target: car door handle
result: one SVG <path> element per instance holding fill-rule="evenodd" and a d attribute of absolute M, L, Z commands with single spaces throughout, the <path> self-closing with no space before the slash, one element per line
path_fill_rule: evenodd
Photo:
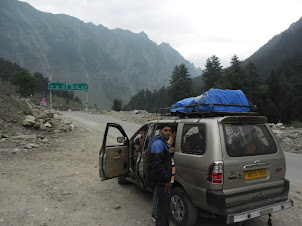
<path fill-rule="evenodd" d="M 114 157 L 114 159 L 121 159 L 125 160 L 124 154 Z"/>
<path fill-rule="evenodd" d="M 232 174 L 227 177 L 231 180 L 234 179 L 237 179 L 238 175 L 236 174 Z"/>

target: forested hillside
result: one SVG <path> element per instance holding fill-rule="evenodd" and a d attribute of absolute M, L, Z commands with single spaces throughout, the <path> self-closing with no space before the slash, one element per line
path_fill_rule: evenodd
<path fill-rule="evenodd" d="M 17 64 L 0 58 L 0 82 L 7 84 L 12 88 L 12 84 L 21 98 L 22 97 L 28 97 L 38 93 L 42 96 L 47 96 L 49 91 L 48 88 L 49 79 L 38 72 L 31 74 L 27 69 L 23 68 Z M 73 91 L 52 91 L 52 95 L 66 99 L 66 104 L 70 101 L 74 101 L 81 104 L 81 100 L 76 96 L 75 96 Z"/>
<path fill-rule="evenodd" d="M 211 88 L 230 89 L 234 90 L 239 89 L 243 90 L 249 100 L 257 106 L 257 112 L 268 117 L 269 122 L 278 122 L 291 123 L 295 121 L 302 121 L 302 117 L 301 113 L 302 109 L 302 57 L 298 57 L 285 61 L 279 67 L 277 71 L 272 71 L 268 78 L 261 77 L 257 68 L 251 61 L 246 67 L 242 67 L 236 54 L 231 60 L 231 66 L 223 70 L 219 58 L 215 56 L 210 57 L 205 66 L 204 72 L 202 76 L 202 81 L 196 78 L 192 81 L 197 89 L 191 85 L 181 86 L 185 83 L 180 75 L 177 79 L 180 84 L 177 88 L 178 94 L 173 93 L 173 84 L 178 82 L 174 81 L 176 66 L 171 76 L 171 85 L 168 87 L 164 87 L 157 91 L 152 92 L 148 90 L 142 90 L 132 97 L 129 103 L 125 107 L 126 110 L 139 109 L 143 109 L 154 112 L 159 108 L 172 106 L 170 100 L 174 98 L 174 103 L 178 100 L 191 96 L 197 96 Z M 188 86 L 191 92 L 187 92 Z"/>

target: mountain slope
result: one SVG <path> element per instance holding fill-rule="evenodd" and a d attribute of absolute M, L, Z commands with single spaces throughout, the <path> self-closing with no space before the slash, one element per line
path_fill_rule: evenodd
<path fill-rule="evenodd" d="M 294 23 L 286 30 L 280 34 L 275 36 L 267 43 L 247 59 L 245 61 L 246 65 L 250 60 L 256 65 L 262 75 L 266 77 L 268 76 L 272 70 L 276 71 L 281 64 L 288 60 L 297 56 L 302 56 L 302 16 L 298 21 Z"/>
<path fill-rule="evenodd" d="M 39 72 L 48 77 L 54 82 L 89 83 L 89 105 L 97 104 L 101 108 L 109 108 L 113 99 L 118 98 L 125 102 L 140 89 L 147 88 L 153 90 L 168 84 L 174 67 L 182 63 L 186 64 L 193 78 L 201 74 L 201 70 L 186 60 L 175 50 L 167 44 L 158 45 L 149 39 L 146 34 L 142 32 L 138 34 L 125 30 L 118 29 L 110 30 L 102 25 L 96 26 L 91 23 L 85 23 L 73 17 L 65 15 L 57 15 L 40 12 L 26 3 L 13 0 L 0 0 L 0 57 L 17 63 L 33 72 Z M 83 99 L 85 95 L 79 92 L 79 97 Z"/>

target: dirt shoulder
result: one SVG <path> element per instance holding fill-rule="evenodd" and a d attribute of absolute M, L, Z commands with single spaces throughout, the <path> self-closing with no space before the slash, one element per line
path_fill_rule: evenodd
<path fill-rule="evenodd" d="M 4 152 L 0 154 L 0 173 L 1 177 L 0 190 L 0 225 L 154 225 L 149 217 L 150 213 L 152 195 L 147 192 L 142 191 L 136 187 L 131 185 L 124 187 L 118 185 L 116 179 L 109 180 L 101 183 L 98 174 L 98 153 L 102 134 L 95 134 L 81 128 L 77 124 L 77 129 L 71 133 L 63 134 L 57 139 L 53 140 L 48 147 L 42 146 L 38 149 L 24 151 L 14 154 Z"/>

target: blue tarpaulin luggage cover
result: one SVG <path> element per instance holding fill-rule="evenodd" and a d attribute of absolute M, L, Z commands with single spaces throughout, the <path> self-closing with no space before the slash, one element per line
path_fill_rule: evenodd
<path fill-rule="evenodd" d="M 197 97 L 190 97 L 179 101 L 172 105 L 172 107 L 178 107 L 176 108 L 172 108 L 171 111 L 172 113 L 179 112 L 184 113 L 188 113 L 193 112 L 194 108 L 195 107 L 183 107 L 185 106 L 194 105 L 196 104 L 195 99 Z"/>
<path fill-rule="evenodd" d="M 240 106 L 241 107 L 235 106 L 226 106 L 214 105 L 217 104 L 240 105 L 249 105 L 249 102 L 244 93 L 240 90 L 228 90 L 214 89 L 210 89 L 210 90 L 197 97 L 192 97 L 184 99 L 176 103 L 171 107 L 177 107 L 171 109 L 171 113 L 181 112 L 182 113 L 187 113 L 198 112 L 202 113 L 209 112 L 249 112 L 251 108 Z M 183 107 L 186 106 L 195 105 L 198 104 L 196 107 Z"/>

